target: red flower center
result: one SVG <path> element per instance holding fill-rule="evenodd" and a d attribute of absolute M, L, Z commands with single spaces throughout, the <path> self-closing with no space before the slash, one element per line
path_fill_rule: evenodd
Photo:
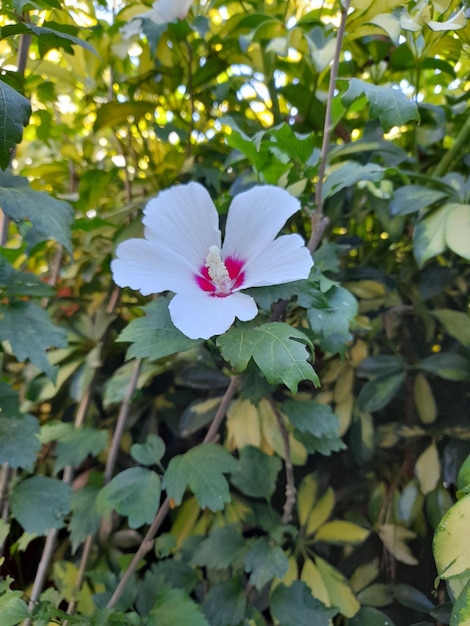
<path fill-rule="evenodd" d="M 225 297 L 243 285 L 244 279 L 244 274 L 243 270 L 244 262 L 239 259 L 229 257 L 224 260 L 221 259 L 219 250 L 218 258 L 212 247 L 212 257 L 210 251 L 206 260 L 206 264 L 200 268 L 198 275 L 195 275 L 195 279 L 198 285 L 203 291 L 207 292 L 216 297 Z M 216 255 L 215 261 L 214 254 Z"/>

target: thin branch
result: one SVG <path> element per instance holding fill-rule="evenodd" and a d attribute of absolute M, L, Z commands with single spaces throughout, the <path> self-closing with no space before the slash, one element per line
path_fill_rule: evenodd
<path fill-rule="evenodd" d="M 293 466 L 291 458 L 289 438 L 289 434 L 287 430 L 283 419 L 272 397 L 269 397 L 268 400 L 272 408 L 275 415 L 282 438 L 284 450 L 284 454 L 286 478 L 286 488 L 285 490 L 286 498 L 283 510 L 282 523 L 288 523 L 292 518 L 292 514 L 295 504 L 297 491 L 295 485 Z"/>
<path fill-rule="evenodd" d="M 316 210 L 312 217 L 311 224 L 312 231 L 310 239 L 307 245 L 308 249 L 312 252 L 317 248 L 324 232 L 329 222 L 323 213 L 322 187 L 327 163 L 327 158 L 332 128 L 332 106 L 338 73 L 339 63 L 350 0 L 344 0 L 342 4 L 341 18 L 337 33 L 336 40 L 335 52 L 330 72 L 330 79 L 326 106 L 324 127 L 317 184 L 315 194 L 315 200 Z"/>
<path fill-rule="evenodd" d="M 106 606 L 108 608 L 115 606 L 123 594 L 126 587 L 130 579 L 135 572 L 142 559 L 153 547 L 153 540 L 170 509 L 170 498 L 166 497 L 152 523 L 148 529 L 141 544 L 111 597 Z M 207 444 L 216 440 L 217 436 L 217 432 L 225 416 L 226 410 L 236 391 L 241 380 L 241 376 L 233 376 L 225 392 L 213 421 L 202 443 Z"/>
<path fill-rule="evenodd" d="M 107 459 L 104 476 L 104 480 L 105 484 L 109 483 L 112 477 L 121 441 L 125 428 L 131 404 L 131 398 L 135 391 L 140 373 L 140 369 L 142 363 L 141 359 L 137 359 L 134 364 L 134 368 L 132 374 L 125 396 L 121 404 L 119 413 L 113 435 L 110 451 Z"/>

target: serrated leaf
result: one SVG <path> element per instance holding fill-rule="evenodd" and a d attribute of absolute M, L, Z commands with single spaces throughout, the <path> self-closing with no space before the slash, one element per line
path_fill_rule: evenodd
<path fill-rule="evenodd" d="M 20 417 L 10 418 L 0 415 L 0 464 L 7 463 L 13 468 L 23 468 L 30 472 L 32 471 L 36 460 L 36 455 L 41 446 L 38 436 L 39 432 L 39 422 L 36 417 L 29 415 L 25 415 Z"/>
<path fill-rule="evenodd" d="M 166 589 L 162 595 L 158 598 L 149 614 L 147 622 L 147 626 L 175 626 L 176 624 L 196 626 L 210 626 L 205 618 L 200 611 L 197 605 L 185 592 L 180 589 Z"/>
<path fill-rule="evenodd" d="M 0 626 L 16 626 L 20 624 L 31 617 L 31 613 L 26 603 L 20 598 L 6 593 L 0 600 Z"/>
<path fill-rule="evenodd" d="M 349 106 L 364 94 L 369 104 L 369 113 L 371 118 L 378 118 L 384 131 L 388 131 L 394 126 L 401 126 L 412 120 L 419 120 L 419 113 L 416 103 L 408 99 L 399 89 L 388 87 L 380 86 L 354 78 L 349 81 L 349 87 L 340 100 L 347 106 Z"/>
<path fill-rule="evenodd" d="M 470 364 L 468 360 L 462 356 L 458 354 L 447 352 L 442 352 L 428 356 L 417 364 L 416 367 L 427 372 L 435 375 L 447 380 L 458 381 L 466 380 L 470 379 Z"/>
<path fill-rule="evenodd" d="M 0 80 L 0 118 L 2 121 L 0 135 L 0 166 L 4 171 L 9 165 L 15 145 L 21 142 L 24 127 L 28 124 L 29 118 L 31 114 L 31 107 L 29 101 L 22 95 L 6 83 Z"/>
<path fill-rule="evenodd" d="M 57 199 L 45 192 L 33 190 L 29 185 L 26 178 L 14 175 L 10 172 L 0 172 L 0 206 L 7 215 L 14 221 L 23 220 L 29 220 L 36 231 L 45 239 L 53 239 L 65 247 L 70 254 L 72 254 L 70 227 L 73 217 L 72 207 L 65 201 Z"/>
<path fill-rule="evenodd" d="M 72 494 L 71 505 L 72 514 L 70 522 L 70 531 L 72 547 L 74 553 L 88 535 L 94 535 L 98 530 L 101 519 L 96 507 L 96 501 L 99 491 L 99 487 L 86 486 Z"/>
<path fill-rule="evenodd" d="M 337 612 L 336 610 L 327 608 L 320 602 L 314 598 L 305 583 L 299 581 L 295 581 L 288 587 L 281 583 L 273 591 L 270 598 L 270 608 L 273 615 L 279 622 L 281 626 L 291 626 L 294 624 L 297 626 L 328 626 L 330 620 Z"/>
<path fill-rule="evenodd" d="M 161 483 L 159 475 L 149 469 L 138 467 L 134 467 L 122 471 L 113 478 L 100 492 L 97 499 L 97 506 L 100 513 L 114 509 L 119 514 L 127 517 L 130 528 L 138 528 L 144 524 L 152 522 L 158 510 L 161 492 Z"/>
<path fill-rule="evenodd" d="M 118 337 L 116 341 L 132 343 L 127 352 L 127 359 L 134 358 L 148 358 L 154 360 L 162 358 L 178 352 L 185 351 L 200 345 L 201 341 L 192 340 L 187 337 L 173 325 L 168 309 L 169 298 L 161 297 L 142 308 L 147 316 L 132 320 Z"/>
<path fill-rule="evenodd" d="M 465 495 L 450 508 L 443 517 L 435 531 L 433 542 L 433 552 L 438 574 L 443 579 L 455 578 L 464 574 L 468 575 L 470 572 L 470 537 L 468 531 L 468 521 L 470 514 L 470 495 Z"/>
<path fill-rule="evenodd" d="M 43 282 L 40 277 L 26 271 L 19 271 L 15 269 L 2 257 L 0 257 L 0 296 L 10 298 L 18 296 L 27 296 L 48 297 L 54 295 L 54 290 L 48 285 Z"/>
<path fill-rule="evenodd" d="M 212 530 L 209 536 L 200 543 L 196 549 L 190 563 L 203 567 L 219 570 L 239 566 L 242 562 L 243 554 L 245 551 L 245 542 L 241 532 L 241 528 L 237 525 L 230 525 L 217 528 Z"/>
<path fill-rule="evenodd" d="M 288 559 L 284 552 L 279 546 L 273 545 L 265 538 L 255 539 L 251 546 L 244 559 L 244 567 L 246 572 L 250 574 L 249 582 L 253 586 L 260 590 L 275 577 L 282 578 L 288 569 Z"/>
<path fill-rule="evenodd" d="M 346 447 L 338 435 L 339 431 L 339 419 L 333 412 L 330 406 L 321 404 L 314 401 L 303 401 L 289 400 L 282 404 L 282 412 L 287 415 L 291 424 L 295 427 L 294 435 L 307 449 L 311 453 L 317 452 L 329 456 L 332 451 L 338 451 Z"/>
<path fill-rule="evenodd" d="M 158 464 L 161 460 L 165 452 L 165 445 L 162 439 L 156 435 L 150 434 L 144 444 L 133 444 L 131 447 L 130 452 L 135 461 L 143 465 L 149 465 Z"/>
<path fill-rule="evenodd" d="M 29 301 L 17 301 L 9 304 L 0 306 L 0 315 L 1 319 L 0 330 L 0 340 L 9 342 L 12 350 L 18 360 L 23 361 L 28 359 L 41 370 L 45 372 L 49 378 L 54 379 L 56 368 L 51 365 L 47 357 L 46 351 L 50 346 L 63 347 L 67 346 L 66 334 L 64 330 L 53 325 L 46 311 Z"/>
<path fill-rule="evenodd" d="M 326 303 L 326 307 L 318 309 L 314 308 L 310 308 L 307 313 L 309 322 L 314 333 L 318 335 L 320 345 L 323 350 L 333 353 L 337 352 L 341 354 L 345 353 L 348 341 L 353 337 L 349 331 L 350 324 L 357 314 L 358 310 L 358 305 L 356 299 L 349 291 L 342 287 L 334 286 L 325 293 Z"/>
<path fill-rule="evenodd" d="M 21 418 L 22 414 L 20 410 L 19 399 L 19 394 L 9 385 L 0 381 L 0 413 L 3 417 L 14 418 Z"/>
<path fill-rule="evenodd" d="M 305 380 L 311 380 L 315 385 L 319 385 L 319 379 L 313 367 L 307 362 L 308 354 L 305 344 L 311 346 L 310 342 L 306 335 L 300 331 L 280 322 L 271 322 L 255 328 L 234 328 L 217 339 L 217 343 L 221 350 L 223 355 L 237 371 L 242 371 L 247 367 L 250 357 L 254 360 L 270 384 L 284 383 L 292 392 L 296 392 L 299 382 Z"/>
<path fill-rule="evenodd" d="M 45 535 L 52 528 L 62 528 L 65 523 L 64 517 L 70 512 L 70 506 L 72 491 L 71 486 L 59 480 L 43 476 L 35 476 L 22 481 L 15 486 L 11 495 L 11 506 L 13 515 L 22 526 L 26 532 L 32 534 Z"/>
<path fill-rule="evenodd" d="M 238 577 L 229 579 L 211 586 L 204 600 L 202 609 L 208 620 L 211 626 L 230 626 L 241 623 L 245 615 L 247 600 L 244 590 Z"/>
<path fill-rule="evenodd" d="M 222 510 L 225 503 L 230 502 L 229 486 L 224 474 L 236 471 L 238 466 L 236 461 L 224 448 L 216 444 L 202 444 L 191 449 L 184 454 L 172 458 L 163 479 L 163 485 L 169 496 L 175 500 L 176 504 L 181 504 L 186 487 L 190 487 L 202 509 L 206 507 L 213 511 Z"/>
<path fill-rule="evenodd" d="M 96 456 L 105 448 L 108 440 L 108 433 L 104 430 L 100 431 L 91 427 L 84 427 L 77 429 L 70 425 L 70 428 L 59 437 L 56 449 L 56 460 L 54 465 L 54 469 L 56 474 L 68 465 L 75 467 L 79 466 L 89 455 Z"/>
<path fill-rule="evenodd" d="M 278 475 L 281 469 L 282 463 L 278 456 L 268 455 L 258 448 L 249 445 L 242 448 L 239 453 L 239 466 L 238 471 L 232 473 L 230 482 L 245 495 L 256 498 L 270 498 L 275 489 Z"/>

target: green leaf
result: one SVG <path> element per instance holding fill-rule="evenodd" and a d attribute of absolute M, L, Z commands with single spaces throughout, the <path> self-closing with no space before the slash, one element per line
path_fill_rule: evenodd
<path fill-rule="evenodd" d="M 0 256 L 0 296 L 10 298 L 17 296 L 26 296 L 49 297 L 55 294 L 53 289 L 42 281 L 40 277 L 26 271 L 19 271 L 13 268 L 4 258 Z"/>
<path fill-rule="evenodd" d="M 0 172 L 0 206 L 7 215 L 14 221 L 23 220 L 29 220 L 37 233 L 45 239 L 54 239 L 66 248 L 68 252 L 72 254 L 70 227 L 73 217 L 72 207 L 66 202 L 55 198 L 44 192 L 31 189 L 26 178 L 14 175 L 10 172 Z"/>
<path fill-rule="evenodd" d="M 360 362 L 357 369 L 358 376 L 376 377 L 385 376 L 402 371 L 404 370 L 405 364 L 401 357 L 389 355 L 379 355 L 371 357 L 367 357 Z"/>
<path fill-rule="evenodd" d="M 0 596 L 0 626 L 16 626 L 32 616 L 26 603 L 20 598 L 13 595 L 14 594 L 7 593 L 7 594 Z"/>
<path fill-rule="evenodd" d="M 127 517 L 130 528 L 138 528 L 144 524 L 152 522 L 159 508 L 161 489 L 160 476 L 147 468 L 133 467 L 124 470 L 115 476 L 100 492 L 97 499 L 97 507 L 100 514 L 113 509 L 119 514 Z"/>
<path fill-rule="evenodd" d="M 193 348 L 201 344 L 201 341 L 192 340 L 187 337 L 173 325 L 168 309 L 169 298 L 160 297 L 143 308 L 147 316 L 132 320 L 118 337 L 116 341 L 132 343 L 127 352 L 127 359 L 134 358 L 148 358 L 154 360 Z"/>
<path fill-rule="evenodd" d="M 351 187 L 361 181 L 370 180 L 374 182 L 380 182 L 384 177 L 385 173 L 385 169 L 378 164 L 370 163 L 363 165 L 354 161 L 348 161 L 335 169 L 329 174 L 324 183 L 322 190 L 322 197 L 324 200 L 334 195 L 343 189 Z"/>
<path fill-rule="evenodd" d="M 108 102 L 101 105 L 97 111 L 94 127 L 95 132 L 109 126 L 115 128 L 121 125 L 128 125 L 128 118 L 132 117 L 136 122 L 148 114 L 153 114 L 155 111 L 155 103 L 151 102 L 137 101 L 129 102 Z"/>
<path fill-rule="evenodd" d="M 390 211 L 393 216 L 400 215 L 406 215 L 414 213 L 435 203 L 449 196 L 449 194 L 443 191 L 432 189 L 419 185 L 406 185 L 399 188 L 394 191 L 393 198 L 390 204 Z"/>
<path fill-rule="evenodd" d="M 433 552 L 439 577 L 445 579 L 449 579 L 457 577 L 463 574 L 468 575 L 470 572 L 470 536 L 468 532 L 468 520 L 470 517 L 470 495 L 466 495 L 454 504 L 443 517 L 435 531 L 433 542 Z"/>
<path fill-rule="evenodd" d="M 22 414 L 20 410 L 19 399 L 18 393 L 9 385 L 0 381 L 0 413 L 3 417 L 14 418 L 21 418 Z"/>
<path fill-rule="evenodd" d="M 447 352 L 441 352 L 427 357 L 418 363 L 415 367 L 440 377 L 447 380 L 458 381 L 466 380 L 470 379 L 470 362 L 462 356 L 458 354 Z"/>
<path fill-rule="evenodd" d="M 35 476 L 19 482 L 13 489 L 11 497 L 12 513 L 27 533 L 33 534 L 44 535 L 52 528 L 60 529 L 65 525 L 64 517 L 69 514 L 72 491 L 71 486 L 59 480 L 42 476 Z"/>
<path fill-rule="evenodd" d="M 31 415 L 26 415 L 19 417 L 11 418 L 0 415 L 0 465 L 6 462 L 13 468 L 23 468 L 30 472 L 32 472 L 36 459 L 36 454 L 41 447 L 41 444 L 38 438 L 39 430 L 39 420 Z"/>
<path fill-rule="evenodd" d="M 437 318 L 444 328 L 447 334 L 457 339 L 461 344 L 467 348 L 470 348 L 470 316 L 466 313 L 448 309 L 440 309 L 432 312 L 435 317 Z"/>
<path fill-rule="evenodd" d="M 158 464 L 161 460 L 165 452 L 165 445 L 162 439 L 156 435 L 150 434 L 144 444 L 133 444 L 131 447 L 130 452 L 135 461 L 143 465 L 149 465 Z"/>
<path fill-rule="evenodd" d="M 99 493 L 99 488 L 90 485 L 84 487 L 72 494 L 71 505 L 72 514 L 70 522 L 70 531 L 72 547 L 74 553 L 88 535 L 93 535 L 98 531 L 101 518 L 96 507 L 96 500 Z"/>
<path fill-rule="evenodd" d="M 347 106 L 349 106 L 364 94 L 369 104 L 369 112 L 371 118 L 378 118 L 384 131 L 388 131 L 394 126 L 401 126 L 412 120 L 419 120 L 419 114 L 417 105 L 406 97 L 399 89 L 375 85 L 355 78 L 349 81 L 349 87 L 340 100 Z"/>
<path fill-rule="evenodd" d="M 20 22 L 4 26 L 1 30 L 1 39 L 20 34 L 33 34 L 40 38 L 43 52 L 53 48 L 62 48 L 70 54 L 74 54 L 72 45 L 78 45 L 86 49 L 95 54 L 97 54 L 94 48 L 86 41 L 71 34 L 71 32 L 76 33 L 80 32 L 77 27 L 51 22 L 43 22 L 42 26 L 27 22 Z"/>
<path fill-rule="evenodd" d="M 235 624 L 240 624 L 245 616 L 247 600 L 244 590 L 238 577 L 237 576 L 211 586 L 204 600 L 202 609 L 208 620 L 211 626 L 232 626 Z"/>
<path fill-rule="evenodd" d="M 148 617 L 147 626 L 174 626 L 178 624 L 192 626 L 210 626 L 194 601 L 192 601 L 186 593 L 180 589 L 166 589 L 162 595 L 157 600 Z"/>
<path fill-rule="evenodd" d="M 54 470 L 56 474 L 68 465 L 75 467 L 79 466 L 89 455 L 96 456 L 106 447 L 108 439 L 108 432 L 105 430 L 100 430 L 90 427 L 75 428 L 70 424 L 66 425 L 71 427 L 60 436 L 56 448 L 56 460 L 54 466 Z"/>
<path fill-rule="evenodd" d="M 279 546 L 273 545 L 264 537 L 253 541 L 249 550 L 244 559 L 244 567 L 246 572 L 250 574 L 249 581 L 251 585 L 260 590 L 275 577 L 282 578 L 288 570 L 288 559 L 284 552 Z"/>
<path fill-rule="evenodd" d="M 191 449 L 184 454 L 172 458 L 163 479 L 163 486 L 167 490 L 168 496 L 174 499 L 177 505 L 181 504 L 185 490 L 188 486 L 196 497 L 201 508 L 208 508 L 213 511 L 222 510 L 225 503 L 230 502 L 229 488 L 224 473 L 235 472 L 239 465 L 228 452 L 218 444 L 201 444 Z"/>
<path fill-rule="evenodd" d="M 336 520 L 327 522 L 319 528 L 314 537 L 315 541 L 320 541 L 340 545 L 356 545 L 362 543 L 369 536 L 370 532 L 369 530 L 351 522 L 343 520 Z"/>
<path fill-rule="evenodd" d="M 281 583 L 275 588 L 270 597 L 270 609 L 272 614 L 279 622 L 281 626 L 291 626 L 294 624 L 297 626 L 328 626 L 330 620 L 337 612 L 335 609 L 327 608 L 323 604 L 313 597 L 309 589 L 306 584 L 300 581 L 295 581 L 288 587 Z"/>
<path fill-rule="evenodd" d="M 363 626 L 367 623 L 367 626 L 395 626 L 394 622 L 390 618 L 389 616 L 375 608 L 366 606 L 361 608 L 359 612 L 350 620 L 348 622 L 349 626 Z"/>
<path fill-rule="evenodd" d="M 348 343 L 352 336 L 349 331 L 350 324 L 356 316 L 358 311 L 358 306 L 357 301 L 353 295 L 343 287 L 337 286 L 333 286 L 324 294 L 326 298 L 326 308 L 313 308 L 309 309 L 307 316 L 313 332 L 318 335 L 320 347 L 325 351 L 336 353 L 344 354 Z"/>
<path fill-rule="evenodd" d="M 346 447 L 339 436 L 339 418 L 332 410 L 330 406 L 321 404 L 314 401 L 306 401 L 288 400 L 282 404 L 282 412 L 288 417 L 290 422 L 295 428 L 294 435 L 307 449 L 311 453 L 317 452 L 329 456 L 332 451 L 338 451 Z"/>
<path fill-rule="evenodd" d="M 366 383 L 362 388 L 357 399 L 359 411 L 370 412 L 378 411 L 384 407 L 394 398 L 401 386 L 406 376 L 406 372 L 402 371 L 383 376 L 378 377 Z"/>
<path fill-rule="evenodd" d="M 468 626 L 470 623 L 470 581 L 469 581 L 459 595 L 452 609 L 450 621 L 450 626 Z"/>
<path fill-rule="evenodd" d="M 29 118 L 31 114 L 31 107 L 29 101 L 22 95 L 6 83 L 0 80 L 0 118 L 2 121 L 0 133 L 0 167 L 4 170 L 8 167 L 13 153 L 14 146 L 21 142 L 24 127 L 28 124 Z"/>
<path fill-rule="evenodd" d="M 408 584 L 401 583 L 393 586 L 393 594 L 396 600 L 402 605 L 417 611 L 428 613 L 434 608 L 433 602 L 422 592 Z"/>
<path fill-rule="evenodd" d="M 282 463 L 278 456 L 268 455 L 258 448 L 249 445 L 243 447 L 239 452 L 239 469 L 231 475 L 230 482 L 245 495 L 256 498 L 264 498 L 269 499 L 275 490 L 277 478 L 282 465 Z"/>
<path fill-rule="evenodd" d="M 467 260 L 470 260 L 470 249 L 469 245 L 470 237 L 470 204 L 458 204 L 451 206 L 446 219 L 445 228 L 445 240 L 448 247 L 454 252 Z"/>
<path fill-rule="evenodd" d="M 438 255 L 443 253 L 446 247 L 445 234 L 445 229 L 448 216 L 450 211 L 454 205 L 448 204 L 428 213 L 421 219 L 416 222 L 413 234 L 413 245 L 414 255 L 419 268 L 423 267 L 426 261 Z"/>
<path fill-rule="evenodd" d="M 241 528 L 237 525 L 229 525 L 213 529 L 208 537 L 202 541 L 196 549 L 190 563 L 203 567 L 219 570 L 240 567 L 245 549 L 245 543 L 241 532 Z"/>
<path fill-rule="evenodd" d="M 311 380 L 315 385 L 319 385 L 318 377 L 314 369 L 307 361 L 308 353 L 304 344 L 311 346 L 310 342 L 304 333 L 284 323 L 274 321 L 255 328 L 234 328 L 217 339 L 217 343 L 220 348 L 225 359 L 229 361 L 236 370 L 242 371 L 247 367 L 250 357 L 254 360 L 270 384 L 284 383 L 292 392 L 296 392 L 299 382 L 305 380 Z"/>
<path fill-rule="evenodd" d="M 457 478 L 457 486 L 458 490 L 466 490 L 466 489 L 470 490 L 470 454 L 465 460 L 460 469 Z"/>
<path fill-rule="evenodd" d="M 0 306 L 0 341 L 8 340 L 12 350 L 18 360 L 23 361 L 28 359 L 37 367 L 46 373 L 49 378 L 54 379 L 57 368 L 52 366 L 48 360 L 46 352 L 49 347 L 53 346 L 61 348 L 67 346 L 66 334 L 64 330 L 53 325 L 46 311 L 29 301 L 17 301 L 9 304 Z"/>

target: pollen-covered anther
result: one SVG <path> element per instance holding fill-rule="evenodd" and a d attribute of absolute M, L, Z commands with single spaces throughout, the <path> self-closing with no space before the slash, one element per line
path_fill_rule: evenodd
<path fill-rule="evenodd" d="M 213 245 L 209 248 L 205 263 L 205 267 L 207 268 L 209 277 L 219 292 L 224 293 L 230 293 L 231 289 L 231 284 L 232 282 L 229 273 L 225 264 L 221 257 L 221 251 L 217 246 Z"/>

